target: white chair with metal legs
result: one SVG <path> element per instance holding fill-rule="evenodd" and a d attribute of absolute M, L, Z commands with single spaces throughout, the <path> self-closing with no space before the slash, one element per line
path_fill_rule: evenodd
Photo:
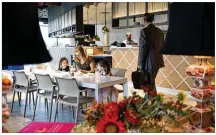
<path fill-rule="evenodd" d="M 125 77 L 126 69 L 115 68 L 111 68 L 111 72 L 112 76 L 121 77 Z M 119 93 L 123 93 L 123 90 L 119 90 L 118 89 Z M 123 88 L 123 84 L 118 84 L 121 85 Z"/>
<path fill-rule="evenodd" d="M 51 101 L 50 108 L 49 121 L 51 121 L 52 111 L 53 103 L 53 99 L 56 99 L 57 91 L 55 88 L 56 85 L 54 85 L 52 80 L 49 75 L 37 74 L 35 74 L 35 75 L 37 82 L 38 86 L 36 96 L 36 104 L 34 109 L 33 120 L 34 122 L 35 116 L 37 105 L 38 97 L 42 97 L 42 98 L 46 99 L 47 103 L 48 105 L 48 100 L 50 99 Z"/>
<path fill-rule="evenodd" d="M 95 100 L 94 99 L 93 97 L 81 96 L 80 93 L 81 92 L 87 91 L 89 89 L 81 90 L 80 91 L 80 87 L 79 89 L 77 82 L 75 78 L 71 78 L 69 79 L 56 77 L 57 85 L 58 89 L 57 100 L 55 114 L 54 123 L 56 120 L 58 108 L 58 103 L 64 104 L 67 105 L 74 107 L 76 107 L 76 112 L 75 121 L 77 124 L 78 118 L 79 107 L 83 105 L 84 104 L 90 103 Z M 59 98 L 60 95 L 64 96 L 63 98 Z M 73 116 L 74 118 L 74 114 L 73 112 Z"/>
<path fill-rule="evenodd" d="M 33 99 L 33 103 L 35 106 L 34 98 L 34 94 L 33 92 L 37 91 L 37 86 L 33 85 L 31 85 L 25 73 L 26 72 L 20 71 L 13 71 L 14 77 L 15 77 L 14 90 L 12 103 L 11 112 L 13 111 L 14 102 L 16 91 L 18 94 L 19 106 L 20 104 L 21 98 L 21 94 L 24 93 L 26 94 L 25 101 L 24 116 L 24 118 L 26 114 L 26 110 L 28 101 L 28 96 L 31 97 L 31 95 Z M 31 100 L 30 98 L 29 101 Z"/>

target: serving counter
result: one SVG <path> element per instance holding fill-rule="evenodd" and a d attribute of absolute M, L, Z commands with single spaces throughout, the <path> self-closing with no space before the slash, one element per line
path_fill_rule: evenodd
<path fill-rule="evenodd" d="M 191 90 L 192 84 L 192 79 L 188 77 L 188 76 L 185 72 L 186 68 L 190 65 L 196 63 L 196 59 L 192 56 L 174 55 L 164 55 L 163 58 L 164 56 L 165 67 L 160 69 L 156 78 L 156 85 L 159 87 L 180 90 L 184 90 L 188 91 Z M 137 47 L 113 47 L 111 48 L 112 52 L 112 67 L 115 68 L 119 68 L 126 69 L 126 76 L 130 81 L 131 79 L 131 73 L 137 69 L 137 65 L 139 48 Z M 214 57 L 209 60 L 210 63 L 214 65 L 215 62 Z"/>

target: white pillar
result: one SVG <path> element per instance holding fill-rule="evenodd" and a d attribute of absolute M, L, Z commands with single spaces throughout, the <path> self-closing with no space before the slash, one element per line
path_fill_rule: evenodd
<path fill-rule="evenodd" d="M 111 33 L 108 32 L 104 32 L 104 46 L 109 46 L 110 44 L 109 34 Z"/>

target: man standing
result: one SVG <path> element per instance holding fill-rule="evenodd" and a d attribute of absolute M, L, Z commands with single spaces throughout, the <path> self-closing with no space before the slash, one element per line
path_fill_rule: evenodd
<path fill-rule="evenodd" d="M 140 31 L 139 46 L 138 65 L 138 70 L 148 70 L 149 72 L 152 76 L 152 78 L 151 82 L 153 83 L 153 89 L 147 92 L 148 94 L 152 96 L 156 96 L 157 94 L 156 88 L 155 85 L 155 79 L 160 68 L 164 67 L 164 62 L 162 54 L 159 53 L 162 46 L 164 42 L 164 36 L 162 30 L 161 30 L 153 25 L 152 23 L 154 20 L 154 14 L 149 13 L 145 13 L 144 18 L 144 24 L 145 28 L 144 28 Z"/>

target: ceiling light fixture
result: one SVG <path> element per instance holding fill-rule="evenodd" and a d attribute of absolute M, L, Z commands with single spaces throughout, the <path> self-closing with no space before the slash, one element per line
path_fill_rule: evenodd
<path fill-rule="evenodd" d="M 106 25 L 106 8 L 107 2 L 104 2 L 105 8 L 105 25 L 102 29 L 102 30 L 104 33 L 109 32 L 109 29 Z"/>
<path fill-rule="evenodd" d="M 92 40 L 91 36 L 90 35 L 86 35 L 84 39 L 85 42 L 91 42 Z M 89 24 L 89 16 L 88 11 L 90 7 L 89 3 L 88 5 L 87 3 L 86 6 L 85 6 L 87 10 L 87 24 Z"/>

